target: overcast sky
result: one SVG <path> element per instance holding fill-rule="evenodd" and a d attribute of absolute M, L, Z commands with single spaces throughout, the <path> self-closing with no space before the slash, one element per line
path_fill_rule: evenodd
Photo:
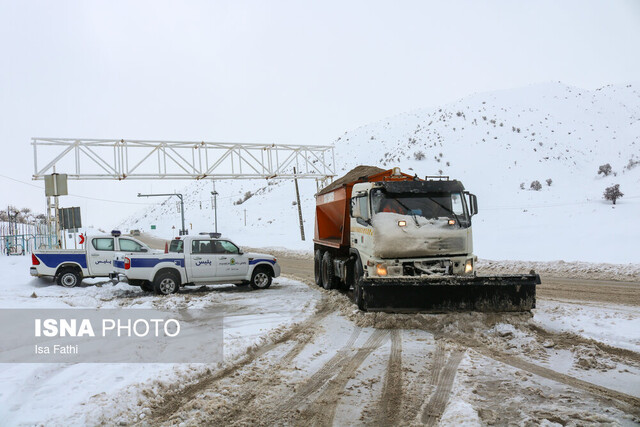
<path fill-rule="evenodd" d="M 638 81 L 640 72 L 640 1 L 400 1 L 169 1 L 0 1 L 0 146 L 4 155 L 0 175 L 0 207 L 13 204 L 44 212 L 44 190 L 6 179 L 10 177 L 42 187 L 42 182 L 31 182 L 33 162 L 31 136 L 199 140 L 329 144 L 345 131 L 404 111 L 453 101 L 468 94 L 556 80 L 590 89 L 608 84 Z M 101 183 L 97 192 L 95 183 L 72 182 L 69 189 L 74 194 L 136 201 L 136 191 L 149 189 L 149 184 Z M 91 216 L 92 203 L 68 199 L 64 205 L 81 205 Z M 132 208 L 109 203 L 102 205 L 124 213 Z"/>

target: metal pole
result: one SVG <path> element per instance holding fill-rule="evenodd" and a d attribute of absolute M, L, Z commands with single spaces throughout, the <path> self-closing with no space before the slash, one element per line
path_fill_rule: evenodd
<path fill-rule="evenodd" d="M 244 209 L 244 226 L 248 225 L 246 223 L 246 209 Z"/>
<path fill-rule="evenodd" d="M 179 198 L 180 199 L 181 213 L 182 231 L 182 235 L 186 235 L 188 233 L 185 227 L 184 211 L 183 196 L 180 194 L 176 194 Z"/>
<path fill-rule="evenodd" d="M 137 197 L 145 197 L 166 196 L 170 196 L 168 197 L 174 196 L 178 197 L 180 200 L 181 221 L 182 223 L 182 230 L 180 230 L 180 234 L 182 235 L 186 235 L 188 233 L 185 227 L 184 212 L 183 195 L 179 193 L 173 193 L 151 194 L 144 194 L 138 193 Z"/>
<path fill-rule="evenodd" d="M 215 222 L 215 230 L 214 230 L 217 234 L 218 230 L 218 226 L 217 228 L 218 223 L 217 210 L 217 192 L 214 192 L 214 204 L 215 210 L 214 208 Z"/>
<path fill-rule="evenodd" d="M 299 220 L 300 226 L 301 240 L 305 242 L 305 236 L 303 222 L 302 212 L 300 198 L 298 183 L 296 175 L 297 175 L 296 169 L 295 167 L 293 168 L 294 174 L 294 178 L 296 194 L 298 209 Z"/>

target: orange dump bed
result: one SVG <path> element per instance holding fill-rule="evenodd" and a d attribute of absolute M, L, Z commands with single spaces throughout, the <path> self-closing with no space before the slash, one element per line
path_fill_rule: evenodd
<path fill-rule="evenodd" d="M 316 196 L 316 216 L 314 238 L 314 243 L 336 248 L 350 247 L 350 201 L 354 184 L 361 182 L 392 181 L 402 181 L 411 180 L 415 178 L 407 174 L 394 175 L 394 169 L 387 170 L 370 166 L 359 166 L 354 169 L 319 192 Z"/>

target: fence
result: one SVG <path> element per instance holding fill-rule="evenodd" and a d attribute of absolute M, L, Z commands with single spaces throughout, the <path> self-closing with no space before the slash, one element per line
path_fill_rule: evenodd
<path fill-rule="evenodd" d="M 46 224 L 31 224 L 0 221 L 0 253 L 3 255 L 25 255 L 32 252 L 37 249 L 50 248 L 54 246 L 56 242 L 55 234 L 48 233 Z"/>

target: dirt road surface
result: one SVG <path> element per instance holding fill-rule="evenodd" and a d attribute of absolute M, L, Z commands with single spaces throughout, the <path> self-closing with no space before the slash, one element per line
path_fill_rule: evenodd
<path fill-rule="evenodd" d="M 140 425 L 454 425 L 462 423 L 485 425 L 598 425 L 607 424 L 634 425 L 640 422 L 640 353 L 613 347 L 570 333 L 553 333 L 532 323 L 530 314 L 497 314 L 469 313 L 400 315 L 358 312 L 347 294 L 319 289 L 313 282 L 312 260 L 278 254 L 283 274 L 299 280 L 323 296 L 315 312 L 273 343 L 263 346 L 241 362 L 210 373 L 190 384 L 182 384 L 171 390 L 155 392 L 149 403 L 151 415 L 136 423 Z M 537 293 L 540 300 L 626 305 L 636 320 L 640 283 L 590 280 L 543 276 Z"/>

